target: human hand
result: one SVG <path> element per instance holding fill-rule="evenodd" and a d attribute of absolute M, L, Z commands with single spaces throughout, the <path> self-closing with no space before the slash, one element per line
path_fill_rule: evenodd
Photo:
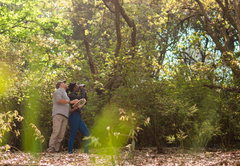
<path fill-rule="evenodd" d="M 74 112 L 78 107 L 78 104 L 76 104 L 73 108 Z"/>
<path fill-rule="evenodd" d="M 74 100 L 73 101 L 72 99 L 71 104 L 75 104 L 80 101 L 77 99 Z"/>
<path fill-rule="evenodd" d="M 79 109 L 80 108 L 86 103 L 86 101 L 83 97 L 83 99 L 80 99 L 80 101 L 78 105 Z"/>
<path fill-rule="evenodd" d="M 71 113 L 75 111 L 78 107 L 78 104 L 76 104 L 73 108 L 69 110 L 69 113 Z"/>

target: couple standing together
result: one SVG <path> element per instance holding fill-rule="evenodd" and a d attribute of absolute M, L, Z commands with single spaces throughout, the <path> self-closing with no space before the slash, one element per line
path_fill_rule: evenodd
<path fill-rule="evenodd" d="M 68 153 L 72 155 L 73 151 L 74 140 L 78 130 L 85 136 L 90 136 L 90 133 L 87 127 L 81 118 L 83 109 L 83 107 L 79 108 L 77 104 L 74 108 L 73 105 L 76 103 L 81 99 L 85 98 L 86 100 L 86 95 L 85 90 L 84 88 L 80 86 L 80 87 L 75 83 L 70 83 L 68 87 L 65 81 L 59 81 L 56 85 L 56 91 L 54 92 L 53 99 L 53 104 L 52 115 L 53 123 L 52 132 L 49 143 L 49 147 L 46 152 L 58 152 L 60 151 L 61 141 L 63 140 L 68 122 L 69 122 L 70 130 L 70 135 L 68 143 Z M 84 140 L 84 153 L 88 153 L 89 146 L 90 140 Z M 70 94 L 68 95 L 66 91 L 68 88 L 70 92 Z M 79 90 L 81 90 L 81 95 L 78 95 Z M 71 108 L 69 106 L 70 104 Z"/>

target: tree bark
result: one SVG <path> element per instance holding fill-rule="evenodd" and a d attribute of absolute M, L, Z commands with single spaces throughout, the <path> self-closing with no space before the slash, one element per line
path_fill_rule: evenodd
<path fill-rule="evenodd" d="M 232 71 L 236 77 L 240 78 L 240 69 L 238 64 L 238 60 L 235 58 L 233 56 L 230 52 L 229 47 L 230 38 L 229 35 L 226 34 L 227 29 L 226 29 L 223 27 L 219 27 L 212 22 L 207 15 L 202 3 L 200 0 L 195 0 L 198 4 L 200 8 L 200 10 L 197 10 L 196 8 L 196 16 L 197 18 L 201 23 L 206 32 L 210 35 L 217 47 L 221 52 L 223 56 L 222 58 L 225 65 L 229 67 Z M 221 41 L 220 43 L 220 38 L 223 37 L 225 41 L 223 45 Z M 221 36 L 219 37 L 218 35 L 220 32 Z M 230 15 L 229 18 L 231 21 Z M 215 0 L 217 1 L 219 0 Z M 213 28 L 214 26 L 214 30 Z"/>
<path fill-rule="evenodd" d="M 223 87 L 222 86 L 214 85 L 210 85 L 204 84 L 203 86 L 207 87 L 211 89 L 220 89 L 225 90 L 229 92 L 231 92 L 240 93 L 240 89 L 238 88 Z"/>
<path fill-rule="evenodd" d="M 240 0 L 234 0 L 233 2 L 234 6 L 233 4 L 235 10 L 236 20 L 236 25 L 237 23 L 236 28 L 238 32 L 238 39 L 240 43 Z"/>
<path fill-rule="evenodd" d="M 115 11 L 111 9 L 109 5 L 107 4 L 108 0 L 104 0 L 104 3 L 106 7 L 111 11 L 109 12 L 115 13 L 115 19 L 116 17 L 115 21 L 117 33 L 118 40 L 117 40 L 120 44 L 121 46 L 120 40 L 121 42 L 121 33 L 118 28 L 118 27 L 120 23 L 118 23 L 120 20 L 120 15 L 117 13 L 120 13 L 128 25 L 132 30 L 131 35 L 131 51 L 130 56 L 131 54 L 133 59 L 135 54 L 136 40 L 136 26 L 133 20 L 131 20 L 125 12 L 125 11 L 121 5 L 120 4 L 118 0 L 114 0 L 115 7 Z M 119 47 L 118 44 L 117 46 Z M 116 57 L 116 52 L 115 55 Z"/>
<path fill-rule="evenodd" d="M 118 0 L 114 0 L 115 8 L 115 22 L 117 37 L 117 42 L 115 50 L 115 57 L 118 57 L 119 55 L 119 54 L 121 47 L 121 36 L 120 21 L 120 5 Z"/>
<path fill-rule="evenodd" d="M 131 26 L 132 31 L 131 36 L 131 44 L 132 48 L 131 53 L 133 60 L 134 58 L 135 53 L 136 41 L 136 26 L 133 20 L 130 19 L 126 14 L 123 8 L 122 7 L 121 5 L 120 7 L 120 11 L 122 16 L 127 23 L 130 28 Z"/>
<path fill-rule="evenodd" d="M 89 44 L 87 36 L 85 34 L 85 27 L 83 23 L 82 28 L 82 30 L 83 38 L 87 53 L 88 58 L 88 62 L 91 70 L 92 75 L 93 75 L 97 74 L 95 72 L 95 67 L 94 63 L 90 49 L 90 44 Z"/>

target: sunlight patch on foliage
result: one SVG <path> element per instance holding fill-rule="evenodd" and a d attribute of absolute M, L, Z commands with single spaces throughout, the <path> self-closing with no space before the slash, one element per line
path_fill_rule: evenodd
<path fill-rule="evenodd" d="M 128 115 L 120 108 L 115 104 L 107 104 L 102 110 L 102 114 L 98 118 L 91 132 L 94 137 L 98 137 L 99 138 L 99 142 L 101 143 L 103 147 L 108 147 L 109 149 L 109 153 L 112 155 L 116 155 L 116 152 L 115 147 L 124 147 L 129 139 L 133 140 L 131 141 L 133 145 L 131 145 L 131 148 L 135 148 L 135 144 L 137 132 L 142 129 L 140 127 L 136 126 L 136 120 L 134 112 L 129 115 Z"/>
<path fill-rule="evenodd" d="M 8 136 L 9 135 L 5 136 L 6 133 L 11 132 L 15 134 L 17 138 L 20 134 L 20 133 L 18 129 L 16 129 L 16 121 L 19 122 L 21 122 L 23 119 L 23 117 L 19 115 L 17 111 L 15 110 L 14 112 L 10 111 L 9 111 L 5 113 L 0 113 L 0 144 L 4 143 L 8 140 Z"/>
<path fill-rule="evenodd" d="M 9 66 L 4 62 L 0 62 L 0 81 L 1 79 L 0 84 L 0 95 L 3 95 L 8 89 L 13 82 L 11 78 L 12 76 L 12 74 L 10 70 L 9 71 Z"/>

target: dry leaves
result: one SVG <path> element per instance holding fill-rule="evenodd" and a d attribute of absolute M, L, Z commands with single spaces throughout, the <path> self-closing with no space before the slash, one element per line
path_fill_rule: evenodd
<path fill-rule="evenodd" d="M 11 152 L 2 153 L 0 159 L 0 165 L 63 165 L 82 165 L 86 166 L 101 165 L 112 165 L 113 160 L 115 165 L 142 165 L 151 166 L 155 165 L 178 166 L 198 165 L 202 166 L 211 165 L 211 166 L 222 165 L 240 166 L 240 151 L 220 152 L 222 151 L 197 153 L 185 152 L 178 151 L 171 149 L 166 149 L 167 154 L 156 154 L 156 150 L 153 148 L 145 148 L 140 150 L 135 150 L 134 153 L 130 154 L 126 151 L 121 152 L 118 157 L 114 156 L 112 161 L 111 159 L 111 155 L 101 155 L 97 154 L 99 151 L 104 152 L 104 149 L 97 150 L 91 149 L 91 154 L 85 154 L 80 151 L 76 152 L 73 154 L 67 154 L 67 152 L 55 153 L 42 153 L 34 154 L 18 152 L 10 153 Z"/>

